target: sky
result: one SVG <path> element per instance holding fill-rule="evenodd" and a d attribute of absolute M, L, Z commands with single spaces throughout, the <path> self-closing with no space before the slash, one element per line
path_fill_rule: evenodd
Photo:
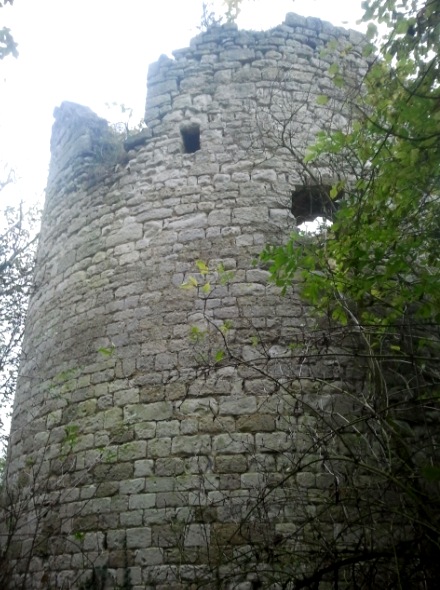
<path fill-rule="evenodd" d="M 0 26 L 9 26 L 19 46 L 19 59 L 8 58 L 0 63 L 0 163 L 6 162 L 15 169 L 20 182 L 13 192 L 28 201 L 42 195 L 46 180 L 49 160 L 49 146 L 53 111 L 64 99 L 86 105 L 113 122 L 123 119 L 119 108 L 109 109 L 106 104 L 122 104 L 134 110 L 132 121 L 136 124 L 142 119 L 146 95 L 146 78 L 148 65 L 164 53 L 169 55 L 175 49 L 187 46 L 191 38 L 197 34 L 202 12 L 202 0 L 76 0 L 14 0 L 14 5 L 0 9 Z M 267 29 L 282 23 L 288 11 L 308 16 L 315 16 L 339 26 L 356 28 L 356 22 L 362 14 L 359 0 L 245 0 L 238 24 L 241 28 L 256 29 Z M 213 0 L 214 9 L 221 6 L 221 0 Z"/>

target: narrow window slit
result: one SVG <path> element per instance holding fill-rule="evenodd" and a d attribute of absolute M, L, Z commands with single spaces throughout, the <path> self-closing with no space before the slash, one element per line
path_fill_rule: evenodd
<path fill-rule="evenodd" d="M 200 125 L 197 123 L 191 123 L 181 127 L 180 131 L 181 133 L 183 144 L 183 152 L 188 154 L 193 153 L 201 149 L 200 138 Z"/>

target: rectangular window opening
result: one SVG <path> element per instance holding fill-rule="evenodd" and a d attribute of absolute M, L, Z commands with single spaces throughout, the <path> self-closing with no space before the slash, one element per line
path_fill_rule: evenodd
<path fill-rule="evenodd" d="M 200 138 L 200 125 L 196 123 L 192 123 L 187 125 L 182 126 L 180 130 L 182 138 L 183 144 L 183 152 L 188 154 L 193 153 L 201 149 Z"/>

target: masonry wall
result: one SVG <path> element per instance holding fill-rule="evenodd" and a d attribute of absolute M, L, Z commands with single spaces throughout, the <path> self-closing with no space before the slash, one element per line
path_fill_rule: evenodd
<path fill-rule="evenodd" d="M 35 499 L 24 503 L 11 551 L 14 583 L 27 588 L 75 588 L 101 576 L 109 587 L 160 588 L 215 587 L 213 571 L 224 587 L 249 589 L 259 576 L 253 553 L 250 566 L 237 571 L 233 567 L 258 539 L 269 545 L 292 532 L 311 497 L 326 485 L 325 477 L 310 467 L 295 480 L 295 498 L 282 486 L 272 492 L 269 510 L 256 518 L 255 508 L 267 488 L 282 481 L 290 460 L 303 447 L 310 418 L 296 410 L 294 392 L 315 398 L 307 367 L 289 355 L 289 345 L 307 329 L 307 315 L 294 294 L 283 298 L 268 280 L 268 271 L 254 263 L 264 245 L 285 238 L 296 226 L 290 211 L 293 186 L 303 183 L 306 172 L 298 160 L 315 133 L 325 125 L 346 126 L 350 112 L 327 72 L 336 59 L 347 72 L 363 72 L 359 34 L 289 13 L 284 23 L 268 32 L 240 31 L 233 25 L 213 28 L 192 40 L 190 47 L 175 52 L 173 59 L 162 56 L 149 70 L 146 115 L 147 131 L 127 141 L 124 148 L 107 124 L 87 108 L 65 102 L 56 112 L 51 145 L 52 156 L 32 300 L 29 309 L 19 387 L 15 401 L 7 477 L 25 499 L 30 492 Z M 342 375 L 341 365 L 317 363 L 313 370 L 329 383 L 354 376 Z M 324 107 L 317 104 L 318 95 L 332 96 Z M 245 516 L 247 527 L 236 527 Z M 321 179 L 328 172 L 315 170 Z"/>

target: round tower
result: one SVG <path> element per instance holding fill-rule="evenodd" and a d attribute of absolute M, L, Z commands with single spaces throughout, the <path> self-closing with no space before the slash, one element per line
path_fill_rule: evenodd
<path fill-rule="evenodd" d="M 275 286 L 267 282 L 268 272 L 254 263 L 265 244 L 285 238 L 295 227 L 293 196 L 298 186 L 325 176 L 326 170 L 309 172 L 301 161 L 305 149 L 322 126 L 347 124 L 349 114 L 341 91 L 335 89 L 328 70 L 333 63 L 359 74 L 364 67 L 358 34 L 312 19 L 289 14 L 283 24 L 267 32 L 239 31 L 233 24 L 213 28 L 191 40 L 190 47 L 162 57 L 149 68 L 146 113 L 147 131 L 122 141 L 105 122 L 87 108 L 65 102 L 56 110 L 51 145 L 52 157 L 35 274 L 35 289 L 29 307 L 20 378 L 14 407 L 7 476 L 12 506 L 19 506 L 8 550 L 12 585 L 27 588 L 198 588 L 248 588 L 265 575 L 253 546 L 273 547 L 285 540 L 299 516 L 282 483 L 290 457 L 295 454 L 304 417 L 296 412 L 290 391 L 294 387 L 308 388 L 300 362 L 288 356 L 289 345 L 305 327 L 304 311 L 295 296 L 282 297 Z M 311 495 L 317 485 L 312 468 L 304 471 L 303 483 Z M 327 378 L 340 378 L 325 366 Z"/>

